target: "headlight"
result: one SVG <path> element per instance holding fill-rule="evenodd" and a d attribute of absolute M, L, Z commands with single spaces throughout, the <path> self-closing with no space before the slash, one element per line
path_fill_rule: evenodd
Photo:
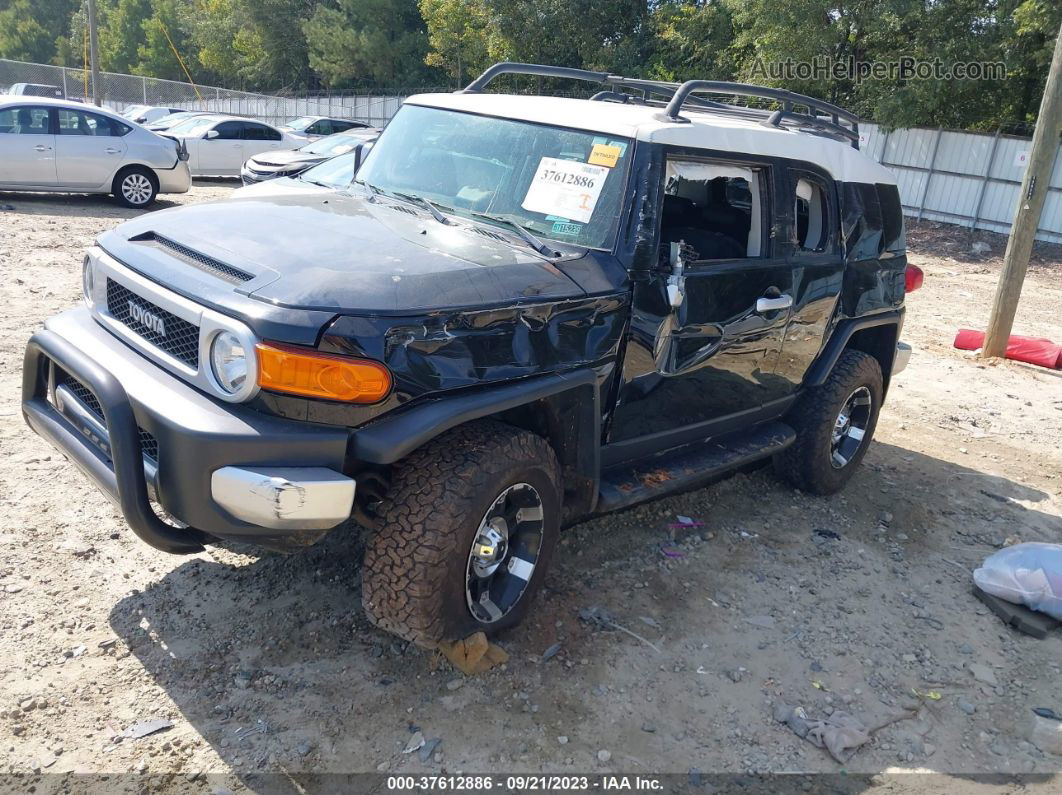
<path fill-rule="evenodd" d="M 86 303 L 91 306 L 93 302 L 93 297 L 94 277 L 92 260 L 87 254 L 83 260 L 83 292 Z"/>
<path fill-rule="evenodd" d="M 244 386 L 249 372 L 247 353 L 244 346 L 236 335 L 227 331 L 222 331 L 216 335 L 211 345 L 211 360 L 214 377 L 223 390 L 231 394 L 236 392 Z"/>

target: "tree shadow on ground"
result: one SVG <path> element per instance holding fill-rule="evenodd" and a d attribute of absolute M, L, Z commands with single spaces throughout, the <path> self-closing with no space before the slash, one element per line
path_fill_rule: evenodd
<path fill-rule="evenodd" d="M 450 693 L 445 683 L 452 675 L 436 676 L 441 659 L 370 627 L 360 605 L 361 530 L 345 526 L 303 553 L 288 557 L 227 547 L 222 562 L 197 557 L 177 567 L 143 591 L 131 594 L 113 606 L 109 620 L 115 632 L 191 725 L 231 769 L 233 777 L 256 792 L 348 791 L 361 788 L 357 782 L 327 775 L 401 769 L 416 756 L 403 756 L 397 739 L 415 730 L 407 715 L 434 710 L 452 725 L 447 740 L 447 758 L 463 758 L 463 745 L 515 743 L 483 728 L 461 729 L 463 688 Z M 934 538 L 933 528 L 944 523 L 968 528 L 971 555 L 983 556 L 1015 526 L 1046 540 L 1062 540 L 1062 518 L 1029 506 L 1047 506 L 1053 497 L 1037 488 L 890 445 L 875 443 L 865 467 L 849 487 L 847 511 L 858 511 L 862 495 L 902 494 L 906 499 L 893 500 L 896 519 L 926 528 L 911 556 L 956 556 L 943 538 Z M 1048 780 L 1037 772 L 1013 775 L 960 771 L 919 778 L 916 791 L 997 792 L 997 785 Z M 705 775 L 702 782 L 742 792 L 808 791 L 802 778 L 721 778 Z M 640 554 L 639 531 L 624 527 L 613 542 L 598 546 L 588 565 L 626 560 Z M 857 772 L 843 776 L 823 774 L 810 780 L 814 791 L 855 793 L 880 786 L 882 780 Z M 504 641 L 517 666 L 542 650 L 518 631 Z M 482 725 L 509 726 L 512 719 L 500 695 L 496 704 L 467 705 L 493 719 Z M 563 694 L 568 686 L 559 666 L 535 674 Z M 500 694 L 512 689 L 505 670 L 486 674 L 485 685 Z M 668 791 L 706 792 L 682 771 Z M 592 721 L 595 707 L 574 690 L 567 698 Z M 548 773 L 563 762 L 563 750 L 554 759 L 543 755 L 532 766 Z M 768 485 L 760 499 L 785 500 L 792 491 Z M 930 762 L 946 770 L 950 761 L 945 748 Z M 652 759 L 643 759 L 639 772 L 653 771 Z M 549 598 L 574 601 L 558 588 Z M 616 592 L 598 598 L 622 599 Z M 671 610 L 697 609 L 676 604 Z M 749 580 L 748 589 L 763 587 Z"/>

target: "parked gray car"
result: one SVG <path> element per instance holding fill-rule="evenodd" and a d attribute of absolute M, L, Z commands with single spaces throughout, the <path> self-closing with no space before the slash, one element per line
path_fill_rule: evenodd
<path fill-rule="evenodd" d="M 0 96 L 0 190 L 50 191 L 113 194 L 119 202 L 129 207 L 142 208 L 151 204 L 159 193 L 183 193 L 188 191 L 191 181 L 186 149 L 181 142 L 155 134 L 105 109 L 66 100 L 23 96 Z"/>
<path fill-rule="evenodd" d="M 291 177 L 332 158 L 352 151 L 362 144 L 374 142 L 379 136 L 380 130 L 376 128 L 365 128 L 327 136 L 297 149 L 267 152 L 253 156 L 246 161 L 241 169 L 241 176 L 244 186 L 280 177 Z"/>

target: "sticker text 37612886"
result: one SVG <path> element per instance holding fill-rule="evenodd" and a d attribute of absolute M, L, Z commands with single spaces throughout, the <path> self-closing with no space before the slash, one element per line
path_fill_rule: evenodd
<path fill-rule="evenodd" d="M 523 208 L 530 211 L 553 215 L 584 223 L 589 222 L 610 169 L 607 167 L 543 156 L 522 203 Z"/>

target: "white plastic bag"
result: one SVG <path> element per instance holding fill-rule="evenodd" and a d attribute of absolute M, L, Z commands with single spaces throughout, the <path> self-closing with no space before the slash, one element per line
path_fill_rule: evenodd
<path fill-rule="evenodd" d="M 1062 544 L 1055 544 L 1031 542 L 1018 544 L 998 551 L 986 559 L 981 567 L 972 572 L 977 586 L 986 592 L 1011 602 L 1025 605 L 1062 621 Z"/>

